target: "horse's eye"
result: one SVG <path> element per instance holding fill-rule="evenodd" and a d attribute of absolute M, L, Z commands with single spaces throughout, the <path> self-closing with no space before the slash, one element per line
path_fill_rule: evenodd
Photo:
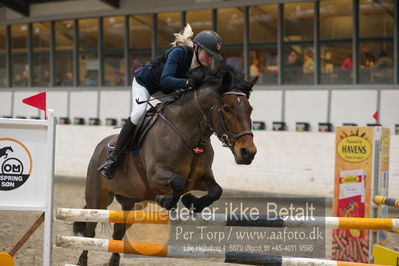
<path fill-rule="evenodd" d="M 231 111 L 231 108 L 228 106 L 224 106 L 223 109 L 223 111 L 227 113 Z"/>

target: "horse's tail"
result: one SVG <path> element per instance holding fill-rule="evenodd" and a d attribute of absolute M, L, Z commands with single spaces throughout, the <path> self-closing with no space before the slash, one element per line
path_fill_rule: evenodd
<path fill-rule="evenodd" d="M 83 235 L 84 237 L 85 226 L 86 228 L 86 222 L 74 222 L 73 225 L 73 232 L 75 236 L 79 235 Z M 87 208 L 86 205 L 82 208 L 86 209 Z"/>

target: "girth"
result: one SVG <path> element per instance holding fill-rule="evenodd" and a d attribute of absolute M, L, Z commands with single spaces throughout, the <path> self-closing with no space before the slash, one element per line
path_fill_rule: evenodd
<path fill-rule="evenodd" d="M 197 165 L 199 156 L 204 152 L 204 148 L 206 144 L 209 140 L 209 138 L 202 138 L 199 143 L 198 145 L 194 145 L 179 129 L 160 112 L 159 113 L 159 117 L 179 136 L 180 136 L 183 141 L 189 149 L 193 152 L 193 156 L 190 168 L 190 171 L 187 177 L 186 181 L 186 185 L 190 183 L 192 180 L 192 176 Z"/>

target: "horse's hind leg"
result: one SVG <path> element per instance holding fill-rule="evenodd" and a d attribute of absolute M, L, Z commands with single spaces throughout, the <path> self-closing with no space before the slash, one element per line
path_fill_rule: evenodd
<path fill-rule="evenodd" d="M 120 223 L 115 223 L 114 226 L 114 231 L 112 236 L 113 240 L 122 240 L 123 236 L 124 236 L 126 231 L 131 225 L 132 224 Z M 129 210 L 133 209 L 134 206 L 136 201 L 122 196 L 115 196 L 117 200 L 121 205 L 122 206 L 122 210 Z M 120 254 L 118 253 L 113 253 L 110 259 L 109 260 L 109 265 L 115 266 L 119 265 L 120 258 Z"/>

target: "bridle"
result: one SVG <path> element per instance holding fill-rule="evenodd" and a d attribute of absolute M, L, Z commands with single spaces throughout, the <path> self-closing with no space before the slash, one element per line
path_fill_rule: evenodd
<path fill-rule="evenodd" d="M 217 121 L 219 121 L 222 130 L 222 134 L 220 135 L 215 131 L 210 118 L 210 114 L 212 111 L 215 105 L 212 105 L 207 116 L 201 107 L 199 103 L 198 96 L 198 89 L 195 92 L 195 98 L 197 106 L 201 113 L 204 120 L 207 121 L 209 129 L 215 134 L 222 143 L 223 146 L 231 148 L 234 144 L 240 137 L 245 135 L 249 135 L 253 136 L 253 132 L 251 130 L 247 131 L 243 131 L 239 133 L 232 133 L 226 128 L 224 120 L 221 111 L 221 98 L 227 95 L 243 96 L 247 97 L 246 93 L 240 92 L 236 92 L 230 91 L 222 94 L 217 103 Z"/>

